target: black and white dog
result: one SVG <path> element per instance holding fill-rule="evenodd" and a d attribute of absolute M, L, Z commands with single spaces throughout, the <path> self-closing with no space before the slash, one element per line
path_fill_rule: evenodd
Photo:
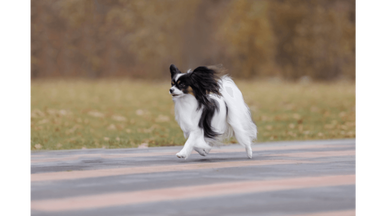
<path fill-rule="evenodd" d="M 248 107 L 245 103 L 241 92 L 231 78 L 226 75 L 219 77 L 219 67 L 213 66 L 202 66 L 198 67 L 192 71 L 190 70 L 186 73 L 182 73 L 173 63 L 170 67 L 172 81 L 171 82 L 172 86 L 169 91 L 172 96 L 175 106 L 175 118 L 182 130 L 187 140 L 182 150 L 176 154 L 178 158 L 188 158 L 193 149 L 203 156 L 209 153 L 211 147 L 225 138 L 229 138 L 235 136 L 240 145 L 245 147 L 248 157 L 252 159 L 252 151 L 251 144 L 253 140 L 257 139 L 257 128 L 253 121 Z"/>

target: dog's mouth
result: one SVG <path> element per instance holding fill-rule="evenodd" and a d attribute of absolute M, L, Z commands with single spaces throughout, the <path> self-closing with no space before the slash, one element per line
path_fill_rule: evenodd
<path fill-rule="evenodd" d="M 171 93 L 172 97 L 179 96 L 178 94 L 172 94 Z"/>

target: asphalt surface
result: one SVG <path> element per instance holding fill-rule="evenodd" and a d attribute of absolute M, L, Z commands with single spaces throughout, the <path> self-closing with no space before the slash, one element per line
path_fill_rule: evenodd
<path fill-rule="evenodd" d="M 179 159 L 174 155 L 183 147 L 172 147 L 133 149 L 100 149 L 45 151 L 33 151 L 31 157 L 31 215 L 88 215 L 92 216 L 105 215 L 271 215 L 355 215 L 355 139 L 344 140 L 300 141 L 261 143 L 253 145 L 253 159 L 248 159 L 245 150 L 239 145 L 233 145 L 213 148 L 209 155 L 202 157 L 195 152 L 187 159 Z"/>

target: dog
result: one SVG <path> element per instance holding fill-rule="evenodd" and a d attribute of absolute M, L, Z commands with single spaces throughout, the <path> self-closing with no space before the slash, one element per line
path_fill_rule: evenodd
<path fill-rule="evenodd" d="M 218 66 L 200 66 L 193 70 L 189 70 L 183 74 L 173 63 L 170 67 L 171 79 L 171 87 L 169 91 L 175 106 L 175 118 L 182 130 L 187 141 L 181 151 L 176 154 L 177 157 L 187 159 L 193 150 L 197 151 L 201 156 L 206 156 L 214 145 L 218 145 L 223 140 L 235 136 L 239 144 L 245 147 L 248 158 L 252 159 L 252 150 L 251 146 L 252 142 L 257 139 L 257 128 L 252 119 L 250 111 L 244 100 L 241 92 L 229 75 L 219 76 L 222 69 Z"/>

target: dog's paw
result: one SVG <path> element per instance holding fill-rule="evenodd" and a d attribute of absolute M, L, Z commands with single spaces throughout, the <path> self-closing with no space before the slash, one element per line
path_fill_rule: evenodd
<path fill-rule="evenodd" d="M 252 149 L 251 147 L 246 147 L 246 149 L 247 155 L 249 159 L 252 159 L 252 152 L 253 154 Z"/>
<path fill-rule="evenodd" d="M 207 149 L 203 149 L 203 150 L 207 156 L 208 153 L 209 155 L 209 153 L 211 149 L 209 148 Z"/>
<path fill-rule="evenodd" d="M 175 155 L 179 158 L 182 158 L 187 159 L 188 157 L 188 156 L 185 151 L 181 151 L 179 152 Z"/>
<path fill-rule="evenodd" d="M 198 148 L 194 148 L 194 150 L 200 154 L 202 156 L 206 156 L 207 153 L 206 153 L 205 149 Z"/>

